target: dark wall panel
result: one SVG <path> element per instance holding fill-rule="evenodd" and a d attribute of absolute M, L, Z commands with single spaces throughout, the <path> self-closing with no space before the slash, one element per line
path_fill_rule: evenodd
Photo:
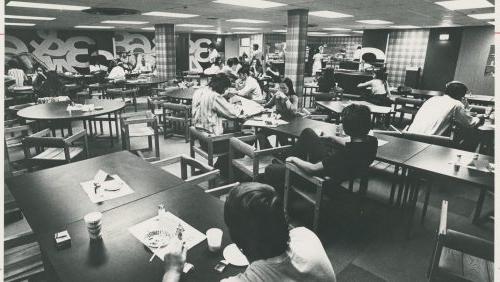
<path fill-rule="evenodd" d="M 386 51 L 387 39 L 389 32 L 388 30 L 365 30 L 363 34 L 362 45 L 364 47 L 370 47 L 377 48 L 385 52 Z"/>
<path fill-rule="evenodd" d="M 443 91 L 446 83 L 453 80 L 454 78 L 456 66 L 461 43 L 462 33 L 463 32 L 461 28 L 441 28 L 430 30 L 428 45 L 422 80 L 422 89 L 437 90 Z M 449 40 L 443 41 L 439 39 L 441 34 L 449 34 Z"/>

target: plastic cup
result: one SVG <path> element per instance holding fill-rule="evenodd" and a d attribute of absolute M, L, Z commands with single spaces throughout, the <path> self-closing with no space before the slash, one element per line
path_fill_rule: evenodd
<path fill-rule="evenodd" d="M 93 240 L 101 239 L 102 237 L 102 213 L 98 212 L 93 212 L 84 216 L 84 219 L 90 239 Z"/>
<path fill-rule="evenodd" d="M 206 231 L 206 232 L 208 247 L 211 252 L 215 252 L 219 250 L 220 250 L 222 241 L 223 230 L 216 228 L 211 228 Z"/>

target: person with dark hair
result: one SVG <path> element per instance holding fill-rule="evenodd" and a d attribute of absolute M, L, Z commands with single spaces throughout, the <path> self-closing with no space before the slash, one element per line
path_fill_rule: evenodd
<path fill-rule="evenodd" d="M 219 57 L 217 57 L 212 65 L 208 68 L 203 71 L 205 75 L 214 75 L 223 71 L 222 66 L 221 58 Z"/>
<path fill-rule="evenodd" d="M 104 65 L 101 64 L 99 56 L 92 56 L 91 58 L 90 56 L 89 67 L 89 71 L 92 75 L 93 74 L 101 72 L 107 72 L 108 70 L 108 68 Z"/>
<path fill-rule="evenodd" d="M 323 177 L 328 176 L 334 181 L 339 183 L 357 175 L 362 169 L 367 169 L 374 160 L 377 152 L 378 142 L 375 137 L 368 135 L 371 128 L 371 113 L 369 107 L 362 105 L 352 104 L 344 108 L 341 114 L 343 128 L 345 132 L 350 138 L 339 137 L 332 135 L 327 137 L 323 136 L 318 136 L 313 129 L 308 128 L 303 131 L 292 149 L 291 157 L 287 157 L 286 161 L 292 163 L 309 174 Z M 270 164 L 265 171 L 265 179 L 267 183 L 278 189 L 283 189 L 285 170 L 284 164 Z"/>
<path fill-rule="evenodd" d="M 393 104 L 389 97 L 386 76 L 386 69 L 384 68 L 374 72 L 373 79 L 363 83 L 357 85 L 358 88 L 366 88 L 370 90 L 371 94 L 365 96 L 366 100 L 374 104 L 381 106 L 387 106 L 389 107 Z"/>
<path fill-rule="evenodd" d="M 236 79 L 238 77 L 237 72 L 235 69 L 236 68 L 237 60 L 236 58 L 236 64 L 235 62 L 235 58 L 229 58 L 227 61 L 227 62 L 222 68 L 221 72 L 225 74 L 232 80 Z"/>
<path fill-rule="evenodd" d="M 241 81 L 242 85 L 237 88 L 237 95 L 241 96 L 248 99 L 253 100 L 262 101 L 263 99 L 262 91 L 258 82 L 255 78 L 250 75 L 250 66 L 245 65 L 238 71 L 238 75 Z"/>
<path fill-rule="evenodd" d="M 257 44 L 253 44 L 252 47 L 251 57 L 250 55 L 251 60 L 257 60 L 261 61 L 263 58 L 263 54 L 261 50 L 259 50 L 259 45 Z"/>
<path fill-rule="evenodd" d="M 453 81 L 446 84 L 445 92 L 443 96 L 436 96 L 429 99 L 424 103 L 418 111 L 412 123 L 408 128 L 408 132 L 415 133 L 433 135 L 447 135 L 450 131 L 453 122 L 464 128 L 473 128 L 479 124 L 480 120 L 478 117 L 472 117 L 467 114 L 462 100 L 468 91 L 467 86 L 461 82 L 457 81 Z"/>
<path fill-rule="evenodd" d="M 336 278 L 333 268 L 319 239 L 313 232 L 303 226 L 289 230 L 283 208 L 282 200 L 277 194 L 274 188 L 268 185 L 255 182 L 241 184 L 230 192 L 226 200 L 224 208 L 224 219 L 229 231 L 231 238 L 251 263 L 244 273 L 222 280 L 222 282 L 292 281 L 324 281 L 335 282 Z"/>
<path fill-rule="evenodd" d="M 217 58 L 220 58 L 220 56 L 218 52 L 214 43 L 212 42 L 211 42 L 208 47 L 209 51 L 209 57 L 208 55 L 209 61 L 209 62 L 213 64 Z"/>
<path fill-rule="evenodd" d="M 261 78 L 263 74 L 263 70 L 261 61 L 258 59 L 253 59 L 250 65 L 250 75 L 257 79 Z"/>

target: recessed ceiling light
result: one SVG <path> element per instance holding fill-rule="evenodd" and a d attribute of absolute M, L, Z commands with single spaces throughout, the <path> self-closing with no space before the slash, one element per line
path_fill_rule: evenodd
<path fill-rule="evenodd" d="M 177 27 L 185 27 L 202 28 L 206 28 L 213 27 L 213 25 L 209 25 L 197 24 L 176 24 Z"/>
<path fill-rule="evenodd" d="M 480 14 L 473 14 L 467 15 L 470 17 L 481 20 L 486 20 L 495 19 L 495 13 L 484 13 Z"/>
<path fill-rule="evenodd" d="M 323 28 L 323 30 L 336 31 L 349 31 L 352 29 L 340 28 L 336 27 L 333 27 L 329 28 Z"/>
<path fill-rule="evenodd" d="M 233 32 L 233 34 L 254 34 L 257 32 Z"/>
<path fill-rule="evenodd" d="M 351 36 L 348 34 L 330 34 L 330 36 L 337 37 Z"/>
<path fill-rule="evenodd" d="M 287 4 L 261 0 L 250 0 L 252 1 L 246 0 L 217 0 L 212 2 L 215 2 L 213 3 L 226 4 L 239 6 L 243 6 L 247 7 L 264 9 L 265 8 L 271 8 L 283 6 L 287 5 Z"/>
<path fill-rule="evenodd" d="M 315 36 L 326 35 L 328 34 L 325 32 L 308 32 L 307 35 Z"/>
<path fill-rule="evenodd" d="M 418 26 L 410 25 L 393 25 L 395 26 L 390 26 L 391 28 L 402 29 L 410 29 L 419 28 Z"/>
<path fill-rule="evenodd" d="M 268 23 L 269 21 L 258 20 L 244 19 L 230 19 L 225 21 L 232 22 L 249 23 Z"/>
<path fill-rule="evenodd" d="M 388 24 L 393 24 L 393 22 L 381 20 L 361 20 L 356 22 L 367 24 L 379 25 Z"/>
<path fill-rule="evenodd" d="M 179 13 L 163 12 L 155 11 L 151 11 L 153 12 L 143 13 L 143 15 L 152 16 L 166 17 L 179 18 L 187 18 L 196 17 L 200 15 L 191 14 Z"/>
<path fill-rule="evenodd" d="M 450 10 L 460 10 L 471 9 L 486 8 L 493 7 L 495 6 L 486 0 L 455 0 L 453 1 L 445 1 L 435 2 L 435 4 L 437 4 Z"/>
<path fill-rule="evenodd" d="M 356 30 L 351 32 L 354 32 L 352 33 L 362 34 L 365 32 Z"/>
<path fill-rule="evenodd" d="M 154 32 L 155 28 L 153 27 L 144 27 L 140 29 L 145 30 L 153 30 Z"/>
<path fill-rule="evenodd" d="M 230 29 L 239 30 L 261 30 L 261 28 L 247 27 L 235 27 Z"/>
<path fill-rule="evenodd" d="M 215 30 L 200 29 L 196 29 L 194 30 L 193 31 L 193 32 L 197 32 L 208 33 L 216 33 L 219 31 Z"/>
<path fill-rule="evenodd" d="M 19 1 L 10 1 L 7 5 L 7 6 L 14 7 L 35 8 L 40 9 L 44 9 L 65 10 L 80 11 L 82 10 L 89 9 L 92 7 L 69 5 L 52 4 L 46 3 L 27 2 Z"/>
<path fill-rule="evenodd" d="M 32 20 L 36 20 L 49 21 L 54 20 L 57 18 L 51 17 L 44 17 L 32 16 L 28 16 L 10 15 L 6 15 L 3 17 L 11 19 L 21 19 Z"/>
<path fill-rule="evenodd" d="M 285 33 L 288 31 L 284 29 L 280 30 L 272 30 L 272 32 L 281 33 Z"/>
<path fill-rule="evenodd" d="M 114 26 L 100 26 L 94 25 L 96 26 L 92 25 L 77 25 L 79 26 L 75 26 L 75 28 L 80 29 L 114 29 Z"/>
<path fill-rule="evenodd" d="M 36 24 L 32 23 L 11 23 L 5 22 L 5 25 L 8 26 L 33 26 Z"/>
<path fill-rule="evenodd" d="M 309 12 L 309 15 L 320 17 L 331 18 L 339 18 L 354 17 L 351 15 L 345 14 L 331 11 L 323 10 L 324 11 L 319 11 Z"/>
<path fill-rule="evenodd" d="M 103 21 L 100 23 L 113 24 L 124 24 L 137 25 L 146 24 L 149 22 L 141 21 L 129 21 L 111 20 L 105 20 L 107 21 Z"/>

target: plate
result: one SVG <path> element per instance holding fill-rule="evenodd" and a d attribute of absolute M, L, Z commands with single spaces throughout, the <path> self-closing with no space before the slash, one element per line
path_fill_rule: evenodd
<path fill-rule="evenodd" d="M 245 255 L 241 252 L 237 246 L 233 243 L 225 247 L 224 252 L 223 250 L 223 255 L 226 261 L 231 264 L 237 266 L 247 266 L 249 263 Z"/>
<path fill-rule="evenodd" d="M 169 242 L 171 238 L 171 235 L 165 230 L 154 230 L 147 232 L 144 238 L 144 244 L 149 247 L 154 248 L 158 248 L 165 247 Z"/>

